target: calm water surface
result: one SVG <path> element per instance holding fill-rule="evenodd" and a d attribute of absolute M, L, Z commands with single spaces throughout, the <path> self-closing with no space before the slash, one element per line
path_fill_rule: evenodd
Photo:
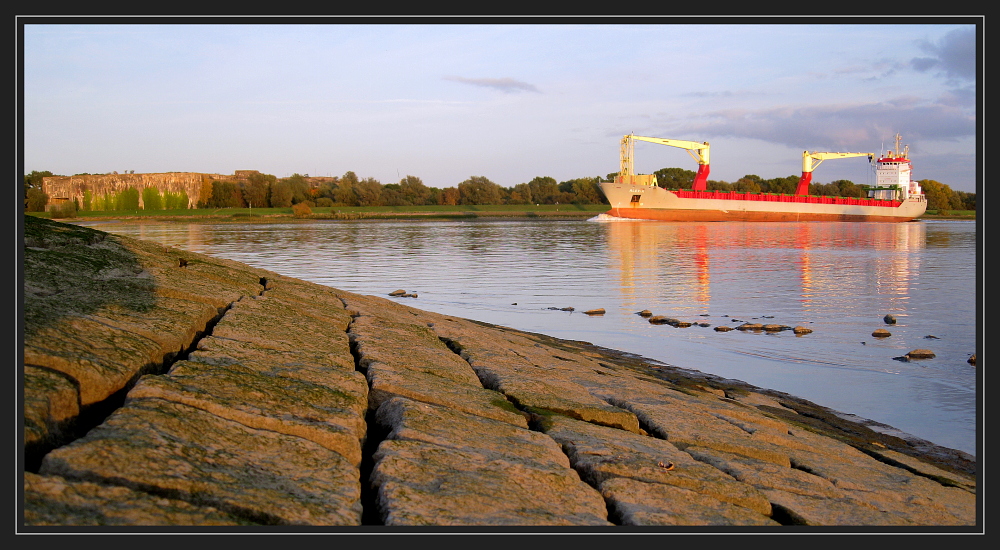
<path fill-rule="evenodd" d="M 270 224 L 229 224 L 142 222 L 91 223 L 103 230 L 221 257 L 352 292 L 382 296 L 398 288 L 419 294 L 418 298 L 391 298 L 418 308 L 599 345 L 789 393 L 840 411 L 878 421 L 938 444 L 976 454 L 976 368 L 966 362 L 976 349 L 976 222 L 928 221 L 905 223 L 683 223 L 602 220 L 581 221 L 342 221 Z M 809 327 L 812 334 L 721 332 L 698 326 L 683 328 L 650 324 L 635 313 L 643 309 L 689 321 L 732 326 L 748 321 Z M 933 350 L 937 358 L 908 362 L 893 359 L 919 347 Z M 887 327 L 893 336 L 880 340 L 871 336 L 872 330 Z M 604 307 L 606 315 L 589 317 L 581 311 Z M 898 324 L 886 327 L 881 319 L 892 312 Z M 550 309 L 574 307 L 574 313 Z"/>

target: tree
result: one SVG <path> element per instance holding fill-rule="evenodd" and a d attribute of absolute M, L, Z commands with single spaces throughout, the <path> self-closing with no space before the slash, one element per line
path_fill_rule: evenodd
<path fill-rule="evenodd" d="M 189 205 L 189 198 L 186 191 L 175 192 L 163 192 L 163 204 L 164 208 L 169 210 L 180 209 L 187 209 Z"/>
<path fill-rule="evenodd" d="M 382 186 L 381 193 L 381 200 L 383 205 L 390 206 L 407 206 L 413 204 L 405 198 L 403 194 L 401 185 L 390 183 Z"/>
<path fill-rule="evenodd" d="M 39 188 L 31 187 L 26 190 L 25 209 L 29 212 L 44 212 L 50 197 Z"/>
<path fill-rule="evenodd" d="M 43 177 L 54 177 L 53 173 L 49 171 L 33 171 L 23 177 L 25 208 L 29 211 L 44 211 L 49 198 L 43 191 Z M 38 203 L 42 198 L 43 196 L 45 203 L 42 203 L 40 210 L 32 210 L 32 208 L 38 208 Z"/>
<path fill-rule="evenodd" d="M 357 202 L 358 206 L 382 206 L 382 185 L 375 178 L 366 178 L 358 182 L 355 188 L 355 193 L 357 197 Z"/>
<path fill-rule="evenodd" d="M 355 187 L 359 182 L 356 174 L 352 171 L 347 171 L 340 179 L 334 198 L 335 202 L 343 206 L 358 206 L 357 197 L 355 191 Z"/>
<path fill-rule="evenodd" d="M 836 196 L 862 198 L 867 197 L 867 192 L 865 188 L 858 186 L 849 180 L 837 180 L 827 184 L 823 184 L 811 183 L 809 187 L 809 194 L 820 196 Z"/>
<path fill-rule="evenodd" d="M 242 184 L 242 190 L 244 199 L 249 206 L 265 207 L 270 204 L 271 188 L 277 178 L 273 175 L 258 173 L 254 173 L 248 176 L 247 181 Z"/>
<path fill-rule="evenodd" d="M 656 176 L 658 186 L 669 189 L 689 189 L 693 186 L 693 181 L 696 175 L 694 171 L 673 167 L 675 168 L 663 168 L 654 172 Z"/>
<path fill-rule="evenodd" d="M 531 199 L 537 204 L 552 204 L 558 201 L 560 190 L 559 185 L 553 177 L 536 177 L 531 180 L 527 184 L 531 194 Z"/>
<path fill-rule="evenodd" d="M 515 185 L 511 192 L 508 200 L 508 204 L 534 204 L 533 197 L 530 187 L 527 183 L 522 183 Z"/>
<path fill-rule="evenodd" d="M 271 188 L 270 199 L 270 206 L 276 208 L 286 208 L 291 206 L 293 194 L 290 184 L 284 179 L 275 180 Z"/>
<path fill-rule="evenodd" d="M 305 201 L 294 204 L 292 207 L 293 212 L 293 216 L 297 218 L 304 218 L 309 217 L 312 213 L 311 209 L 306 201 Z"/>
<path fill-rule="evenodd" d="M 766 180 L 762 186 L 765 192 L 787 194 L 794 194 L 797 188 L 800 176 L 791 175 L 783 178 L 774 178 Z"/>
<path fill-rule="evenodd" d="M 732 184 L 728 182 L 715 180 L 707 180 L 706 185 L 706 190 L 714 191 L 729 192 L 733 190 Z"/>
<path fill-rule="evenodd" d="M 129 187 L 114 196 L 114 210 L 125 211 L 135 211 L 139 210 L 139 191 L 133 187 Z"/>
<path fill-rule="evenodd" d="M 419 177 L 408 175 L 399 181 L 400 189 L 403 199 L 412 205 L 422 205 L 427 204 L 431 194 L 430 190 L 422 181 Z"/>
<path fill-rule="evenodd" d="M 585 177 L 572 180 L 572 191 L 576 197 L 576 201 L 585 204 L 599 204 L 607 202 L 598 184 L 599 182 L 594 178 Z"/>
<path fill-rule="evenodd" d="M 54 177 L 53 173 L 49 171 L 33 171 L 24 176 L 24 186 L 25 194 L 31 188 L 42 190 L 43 188 L 43 179 L 46 177 Z"/>
<path fill-rule="evenodd" d="M 308 201 L 311 197 L 309 192 L 310 186 L 305 176 L 297 173 L 295 173 L 291 176 L 286 178 L 282 178 L 289 186 L 292 195 L 291 200 L 293 204 Z"/>
<path fill-rule="evenodd" d="M 836 196 L 839 192 L 835 185 L 830 184 L 810 183 L 808 193 L 809 195 L 820 196 Z"/>
<path fill-rule="evenodd" d="M 213 208 L 238 208 L 246 206 L 239 185 L 231 181 L 223 181 L 217 180 L 213 182 L 213 188 L 212 195 L 208 203 L 208 207 Z"/>
<path fill-rule="evenodd" d="M 863 198 L 867 196 L 867 191 L 863 188 L 858 186 L 849 180 L 836 180 L 830 183 L 838 189 L 837 195 L 843 197 L 848 197 Z"/>
<path fill-rule="evenodd" d="M 934 180 L 925 179 L 918 182 L 923 190 L 927 200 L 927 210 L 937 210 L 964 209 L 964 203 L 961 197 L 946 184 L 941 183 Z"/>
<path fill-rule="evenodd" d="M 746 193 L 761 193 L 761 186 L 751 178 L 745 177 L 738 180 L 732 184 L 732 190 L 734 191 Z"/>
<path fill-rule="evenodd" d="M 149 211 L 163 209 L 163 200 L 159 189 L 155 187 L 147 187 L 142 190 L 143 209 Z"/>
<path fill-rule="evenodd" d="M 976 194 L 960 191 L 955 192 L 961 201 L 961 206 L 955 209 L 970 210 L 976 210 Z"/>
<path fill-rule="evenodd" d="M 331 203 L 336 200 L 336 192 L 339 182 L 339 178 L 333 176 L 332 181 L 325 181 L 320 184 L 318 188 L 318 198 L 327 198 L 331 200 Z"/>
<path fill-rule="evenodd" d="M 50 210 L 52 218 L 72 218 L 76 217 L 78 208 L 75 201 L 67 201 L 58 205 L 54 205 Z"/>
<path fill-rule="evenodd" d="M 457 187 L 449 187 L 440 191 L 439 198 L 439 205 L 459 205 L 460 193 Z"/>
<path fill-rule="evenodd" d="M 501 204 L 502 198 L 502 194 L 501 187 L 487 178 L 482 176 L 473 176 L 468 179 L 458 184 L 459 199 L 458 203 L 464 205 L 484 205 Z"/>
<path fill-rule="evenodd" d="M 199 208 L 207 208 L 212 196 L 213 190 L 213 180 L 207 175 L 203 175 L 198 197 L 195 205 Z"/>

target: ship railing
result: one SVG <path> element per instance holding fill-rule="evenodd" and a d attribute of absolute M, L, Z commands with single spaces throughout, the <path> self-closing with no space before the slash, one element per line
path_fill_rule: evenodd
<path fill-rule="evenodd" d="M 681 198 L 732 200 L 743 200 L 792 203 L 823 204 L 869 206 L 896 207 L 901 205 L 902 201 L 894 200 L 831 196 L 801 195 L 795 195 L 776 193 L 755 193 L 734 191 L 676 189 L 671 191 Z"/>

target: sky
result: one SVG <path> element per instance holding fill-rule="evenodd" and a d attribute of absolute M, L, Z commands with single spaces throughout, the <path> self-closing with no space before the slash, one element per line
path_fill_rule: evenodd
<path fill-rule="evenodd" d="M 774 19 L 642 18 L 643 24 L 599 18 L 519 19 L 378 18 L 292 19 L 135 19 L 30 17 L 23 22 L 23 168 L 60 174 L 175 171 L 231 174 L 237 170 L 255 170 L 274 175 L 342 176 L 347 171 L 388 184 L 413 174 L 430 187 L 449 188 L 475 175 L 508 188 L 543 175 L 561 181 L 619 171 L 619 141 L 626 134 L 710 143 L 710 179 L 732 182 L 751 173 L 767 179 L 802 174 L 802 151 L 876 153 L 892 148 L 897 132 L 908 147 L 915 180 L 934 179 L 958 191 L 976 192 L 978 99 L 977 18 Z M 672 167 L 697 170 L 697 161 L 683 148 L 636 141 L 634 153 L 636 174 Z M 846 179 L 862 184 L 874 182 L 867 158 L 827 159 L 813 170 L 814 183 Z"/>

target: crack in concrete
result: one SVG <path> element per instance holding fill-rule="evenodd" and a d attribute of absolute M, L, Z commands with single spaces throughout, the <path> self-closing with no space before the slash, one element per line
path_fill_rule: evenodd
<path fill-rule="evenodd" d="M 477 370 L 472 368 L 484 388 L 493 390 L 499 393 L 518 410 L 527 417 L 529 430 L 551 437 L 544 433 L 541 428 L 542 418 L 537 414 L 532 412 L 515 398 L 508 395 L 497 387 L 490 387 Z M 452 339 L 440 337 L 438 338 L 453 352 L 467 362 L 469 362 L 468 358 L 462 354 L 462 348 L 460 344 Z M 561 444 L 556 443 L 566 456 L 573 470 L 579 474 L 582 481 L 596 490 L 600 493 L 600 487 L 596 486 L 585 478 L 582 472 L 577 469 Z M 621 525 L 621 519 L 617 514 L 611 513 L 614 508 L 611 503 L 605 498 L 605 505 L 608 512 L 607 520 L 615 525 Z M 567 360 L 560 357 L 559 359 Z"/>
<path fill-rule="evenodd" d="M 223 308 L 219 308 L 219 313 L 207 322 L 203 328 L 196 331 L 194 337 L 188 346 L 177 351 L 165 352 L 161 361 L 148 363 L 138 370 L 135 375 L 118 390 L 103 400 L 84 406 L 79 403 L 79 391 L 76 392 L 80 412 L 74 417 L 66 420 L 54 437 L 43 443 L 31 446 L 25 446 L 25 470 L 36 474 L 45 456 L 51 451 L 69 444 L 81 438 L 92 429 L 101 424 L 116 411 L 123 406 L 128 393 L 142 376 L 149 374 L 166 374 L 177 361 L 186 360 L 191 352 L 196 350 L 199 342 L 204 338 L 211 335 L 215 327 L 236 302 L 232 302 Z M 260 281 L 262 289 L 257 295 L 262 297 L 267 288 L 267 280 L 261 276 Z M 71 376 L 60 373 L 75 386 L 79 390 L 79 382 Z M 119 330 L 129 329 L 107 325 Z"/>
<path fill-rule="evenodd" d="M 366 431 L 365 440 L 362 445 L 360 472 L 360 500 L 362 508 L 361 524 L 365 526 L 376 525 L 384 525 L 384 521 L 379 510 L 377 490 L 372 486 L 371 477 L 375 463 L 374 456 L 379 446 L 386 438 L 390 430 L 382 426 L 375 420 L 376 412 L 369 407 L 365 416 Z M 355 319 L 360 316 L 359 312 L 347 309 L 347 304 L 340 298 L 351 317 L 351 321 L 345 331 L 348 337 L 350 353 L 354 359 L 356 371 L 366 375 L 367 369 L 362 360 L 361 354 L 358 348 L 357 335 L 351 331 Z M 369 392 L 372 387 L 369 381 Z"/>

